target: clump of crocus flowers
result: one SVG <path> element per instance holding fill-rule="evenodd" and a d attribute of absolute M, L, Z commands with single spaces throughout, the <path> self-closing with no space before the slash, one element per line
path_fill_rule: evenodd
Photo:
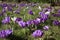
<path fill-rule="evenodd" d="M 5 38 L 12 34 L 12 30 L 10 29 L 6 29 L 8 30 L 1 30 L 0 33 L 0 38 Z"/>

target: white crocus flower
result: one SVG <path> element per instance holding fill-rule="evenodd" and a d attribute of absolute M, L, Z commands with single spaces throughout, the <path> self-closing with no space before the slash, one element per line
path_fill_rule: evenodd
<path fill-rule="evenodd" d="M 15 21 L 16 19 L 16 17 L 11 18 L 12 21 Z"/>
<path fill-rule="evenodd" d="M 39 6 L 38 9 L 41 10 L 42 10 L 41 6 Z"/>
<path fill-rule="evenodd" d="M 44 13 L 48 15 L 50 14 L 50 11 L 48 11 L 46 12 Z"/>

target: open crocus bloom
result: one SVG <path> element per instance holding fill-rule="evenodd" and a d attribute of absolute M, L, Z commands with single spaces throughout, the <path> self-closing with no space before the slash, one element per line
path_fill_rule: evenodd
<path fill-rule="evenodd" d="M 43 23 L 45 21 L 48 19 L 48 15 L 43 12 L 41 12 L 39 13 Z"/>
<path fill-rule="evenodd" d="M 53 14 L 54 17 L 60 17 L 60 14 L 58 12 L 57 14 Z"/>
<path fill-rule="evenodd" d="M 49 26 L 44 26 L 43 28 L 44 30 L 48 30 L 49 28 Z"/>
<path fill-rule="evenodd" d="M 9 30 L 4 30 L 0 31 L 0 38 L 4 38 L 8 36 L 12 33 L 12 30 L 8 29 Z"/>
<path fill-rule="evenodd" d="M 31 10 L 29 10 L 29 14 L 33 15 L 33 11 Z"/>
<path fill-rule="evenodd" d="M 20 22 L 17 22 L 19 26 L 23 28 L 26 27 L 26 23 L 22 21 L 18 21 Z"/>
<path fill-rule="evenodd" d="M 2 20 L 2 22 L 3 24 L 11 22 L 10 21 L 10 17 L 8 16 L 6 17 Z"/>
<path fill-rule="evenodd" d="M 39 18 L 35 18 L 37 19 L 33 20 L 33 22 L 36 26 L 37 25 L 41 22 L 41 19 Z"/>
<path fill-rule="evenodd" d="M 43 31 L 39 30 L 37 30 L 33 32 L 32 36 L 35 37 L 42 37 L 43 35 Z"/>
<path fill-rule="evenodd" d="M 33 22 L 32 21 L 34 20 L 28 20 L 26 23 L 27 26 L 31 25 Z"/>
<path fill-rule="evenodd" d="M 54 20 L 53 23 L 55 25 L 60 26 L 60 22 L 58 20 Z"/>

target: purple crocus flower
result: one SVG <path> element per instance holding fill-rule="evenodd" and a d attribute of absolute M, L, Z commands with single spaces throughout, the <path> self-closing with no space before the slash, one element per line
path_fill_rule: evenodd
<path fill-rule="evenodd" d="M 22 18 L 16 18 L 15 22 L 19 23 L 17 22 L 22 21 Z"/>
<path fill-rule="evenodd" d="M 39 18 L 35 18 L 37 19 L 33 20 L 33 22 L 36 26 L 37 25 L 41 22 L 41 19 Z"/>
<path fill-rule="evenodd" d="M 26 23 L 27 26 L 31 25 L 33 22 L 32 20 L 28 20 Z"/>
<path fill-rule="evenodd" d="M 33 11 L 31 10 L 29 10 L 29 14 L 32 15 L 33 15 Z"/>
<path fill-rule="evenodd" d="M 8 16 L 6 17 L 2 20 L 2 22 L 3 24 L 11 22 L 10 21 L 10 17 Z"/>
<path fill-rule="evenodd" d="M 51 14 L 55 17 L 60 17 L 60 16 L 59 12 L 58 14 Z"/>
<path fill-rule="evenodd" d="M 19 20 L 18 25 L 23 28 L 26 27 L 26 23 L 24 21 L 20 21 Z"/>
<path fill-rule="evenodd" d="M 44 26 L 43 28 L 44 30 L 48 30 L 49 28 L 49 26 Z"/>
<path fill-rule="evenodd" d="M 12 32 L 12 30 L 8 29 L 9 30 L 4 30 L 0 31 L 0 38 L 4 38 L 9 36 Z"/>
<path fill-rule="evenodd" d="M 7 3 L 3 3 L 2 6 L 3 7 L 7 7 L 8 6 Z"/>
<path fill-rule="evenodd" d="M 32 36 L 35 37 L 42 37 L 43 35 L 43 31 L 39 30 L 37 30 L 33 32 Z"/>
<path fill-rule="evenodd" d="M 46 14 L 43 13 L 45 12 L 41 12 L 39 13 L 43 23 L 45 21 L 48 19 L 48 15 Z"/>
<path fill-rule="evenodd" d="M 39 12 L 39 15 L 43 16 L 41 15 L 44 14 L 44 12 Z"/>
<path fill-rule="evenodd" d="M 11 34 L 12 32 L 12 30 L 5 30 L 6 34 L 7 36 L 7 34 Z"/>
<path fill-rule="evenodd" d="M 53 23 L 54 25 L 58 25 L 59 27 L 60 23 L 58 20 L 54 20 Z"/>

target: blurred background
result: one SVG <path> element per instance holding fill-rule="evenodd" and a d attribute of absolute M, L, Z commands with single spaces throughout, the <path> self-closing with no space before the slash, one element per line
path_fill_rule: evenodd
<path fill-rule="evenodd" d="M 57 5 L 59 6 L 60 4 L 60 0 L 0 0 L 0 2 L 13 2 L 17 3 L 24 2 L 28 2 L 28 3 L 32 2 L 37 3 L 35 2 L 42 3 L 40 2 L 45 3 L 51 3 L 52 6 Z"/>

